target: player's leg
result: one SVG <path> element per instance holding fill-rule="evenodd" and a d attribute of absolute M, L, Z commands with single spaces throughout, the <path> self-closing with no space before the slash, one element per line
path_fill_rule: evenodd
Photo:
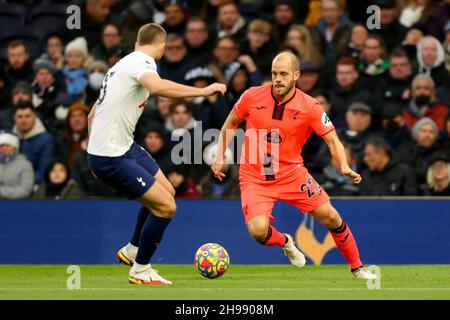
<path fill-rule="evenodd" d="M 332 236 L 337 247 L 341 252 L 347 261 L 353 274 L 358 278 L 371 279 L 375 276 L 365 269 L 364 270 L 360 257 L 356 241 L 349 227 L 346 223 L 340 216 L 337 210 L 331 205 L 329 200 L 318 208 L 309 212 L 327 228 Z"/>

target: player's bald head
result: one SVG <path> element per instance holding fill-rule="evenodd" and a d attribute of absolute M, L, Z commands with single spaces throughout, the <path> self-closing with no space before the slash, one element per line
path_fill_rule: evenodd
<path fill-rule="evenodd" d="M 275 57 L 272 62 L 272 67 L 273 67 L 277 64 L 287 65 L 289 69 L 293 72 L 299 71 L 300 67 L 300 64 L 298 58 L 292 53 L 288 51 L 285 51 L 280 53 L 276 56 Z"/>

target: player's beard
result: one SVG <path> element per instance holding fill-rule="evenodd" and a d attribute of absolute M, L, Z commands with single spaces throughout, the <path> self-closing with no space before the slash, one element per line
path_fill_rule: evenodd
<path fill-rule="evenodd" d="M 283 100 L 286 96 L 293 88 L 295 85 L 295 80 L 293 80 L 291 81 L 282 87 L 276 87 L 275 85 L 274 92 L 278 99 Z"/>

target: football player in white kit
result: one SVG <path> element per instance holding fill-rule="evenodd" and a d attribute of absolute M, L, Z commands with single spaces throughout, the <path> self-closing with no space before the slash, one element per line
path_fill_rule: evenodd
<path fill-rule="evenodd" d="M 173 98 L 204 96 L 226 93 L 226 85 L 216 83 L 204 88 L 197 88 L 183 85 L 160 78 L 157 72 L 156 63 L 164 54 L 167 35 L 164 29 L 159 25 L 151 23 L 143 26 L 139 29 L 135 46 L 135 51 L 122 59 L 109 70 L 104 78 L 99 97 L 88 117 L 89 130 L 88 155 L 89 165 L 95 176 L 125 193 L 142 204 L 133 236 L 129 244 L 119 250 L 118 257 L 120 261 L 132 267 L 129 273 L 129 282 L 136 284 L 172 284 L 160 275 L 150 266 L 150 260 L 162 238 L 164 231 L 176 212 L 175 190 L 159 168 L 154 159 L 140 146 L 133 141 L 133 132 L 150 94 Z"/>

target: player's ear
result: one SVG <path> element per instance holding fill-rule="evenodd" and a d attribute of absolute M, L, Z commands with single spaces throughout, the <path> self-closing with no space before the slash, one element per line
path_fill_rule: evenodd
<path fill-rule="evenodd" d="M 294 79 L 296 82 L 299 78 L 301 74 L 300 71 L 295 71 L 294 74 Z"/>

